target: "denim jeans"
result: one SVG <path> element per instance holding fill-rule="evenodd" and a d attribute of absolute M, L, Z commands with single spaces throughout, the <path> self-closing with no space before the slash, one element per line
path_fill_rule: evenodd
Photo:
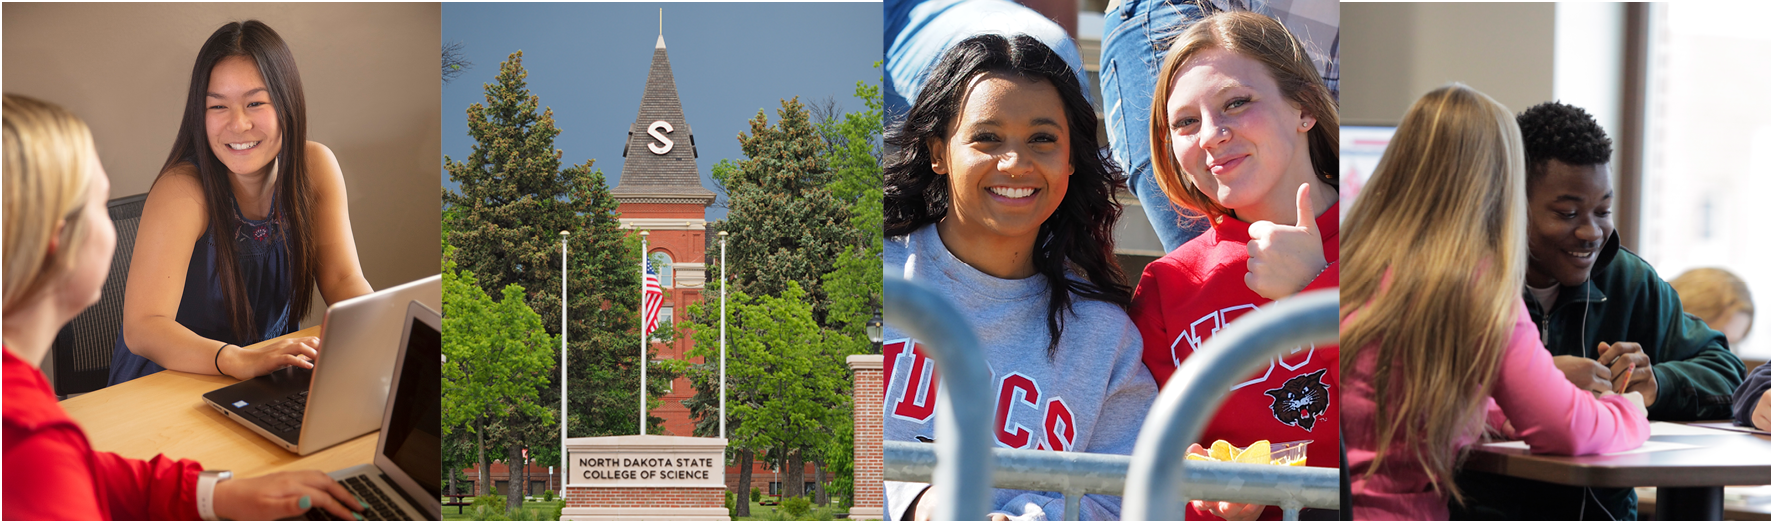
<path fill-rule="evenodd" d="M 1062 27 L 1029 8 L 1008 0 L 887 0 L 883 5 L 885 20 L 884 108 L 888 126 L 906 114 L 920 91 L 926 75 L 952 45 L 977 34 L 1027 34 L 1039 40 L 1065 60 L 1077 74 L 1084 93 L 1090 90 L 1079 49 Z"/>
<path fill-rule="evenodd" d="M 1129 176 L 1130 189 L 1138 198 L 1165 251 L 1171 251 L 1207 230 L 1209 223 L 1192 212 L 1175 207 L 1160 189 L 1151 166 L 1152 153 L 1169 153 L 1150 150 L 1149 124 L 1156 78 L 1168 44 L 1191 24 L 1204 17 L 1200 9 L 1190 1 L 1164 0 L 1123 0 L 1117 9 L 1104 15 L 1100 82 L 1109 141 L 1113 157 Z"/>

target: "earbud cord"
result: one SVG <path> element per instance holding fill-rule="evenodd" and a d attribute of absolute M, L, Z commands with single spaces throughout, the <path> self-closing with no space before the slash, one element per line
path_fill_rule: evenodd
<path fill-rule="evenodd" d="M 1586 344 L 1584 338 L 1585 328 L 1587 317 L 1590 313 L 1590 296 L 1592 285 L 1589 272 L 1589 279 L 1587 285 L 1585 309 L 1583 313 L 1581 331 L 1581 343 L 1584 352 Z M 1605 514 L 1607 518 L 1615 521 L 1616 519 L 1599 501 L 1595 494 L 1592 492 L 1591 487 L 1582 487 L 1587 496 L 1591 496 L 1596 504 Z M 1584 519 L 1585 496 L 1581 501 L 1580 518 Z"/>

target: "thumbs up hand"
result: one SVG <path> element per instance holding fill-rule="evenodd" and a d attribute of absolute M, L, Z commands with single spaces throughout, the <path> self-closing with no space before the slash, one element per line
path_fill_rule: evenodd
<path fill-rule="evenodd" d="M 1275 300 L 1300 292 L 1328 266 L 1321 243 L 1321 234 L 1315 222 L 1315 214 L 1308 184 L 1302 184 L 1297 193 L 1297 225 L 1284 225 L 1262 220 L 1249 226 L 1250 240 L 1247 245 L 1249 258 L 1245 282 L 1250 289 L 1265 298 Z"/>

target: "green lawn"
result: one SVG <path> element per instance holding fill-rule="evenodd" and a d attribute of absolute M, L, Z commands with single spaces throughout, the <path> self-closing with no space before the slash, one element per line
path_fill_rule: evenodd
<path fill-rule="evenodd" d="M 528 502 L 524 503 L 524 509 L 542 512 L 550 516 L 561 500 L 556 499 L 555 501 L 545 501 Z M 468 520 L 473 507 L 464 507 L 462 514 L 456 514 L 456 507 L 446 506 L 443 509 L 443 520 Z"/>
<path fill-rule="evenodd" d="M 751 502 L 750 517 L 734 517 L 732 521 L 756 519 L 760 519 L 774 512 L 779 506 L 763 506 L 758 502 Z M 824 508 L 833 508 L 841 502 L 840 498 L 833 496 L 831 499 L 831 507 L 821 507 Z M 813 503 L 812 508 L 815 510 L 822 508 Z"/>

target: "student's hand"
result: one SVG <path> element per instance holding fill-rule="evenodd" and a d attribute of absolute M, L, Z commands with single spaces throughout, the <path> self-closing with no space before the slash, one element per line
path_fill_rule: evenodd
<path fill-rule="evenodd" d="M 311 369 L 318 354 L 320 343 L 318 337 L 301 337 L 299 338 L 279 338 L 258 349 L 248 349 L 231 345 L 222 349 L 217 362 L 225 375 L 241 380 L 247 380 L 291 365 Z"/>
<path fill-rule="evenodd" d="M 1577 356 L 1564 355 L 1551 358 L 1557 369 L 1564 373 L 1565 377 L 1578 388 L 1597 393 L 1609 392 L 1613 391 L 1611 380 L 1612 374 L 1609 368 L 1592 359 Z"/>
<path fill-rule="evenodd" d="M 343 487 L 320 471 L 309 470 L 277 473 L 251 478 L 226 480 L 216 484 L 214 491 L 214 511 L 218 517 L 238 521 L 274 520 L 301 515 L 311 508 L 320 508 L 341 519 L 363 519 L 354 512 L 364 510 L 363 505 Z"/>
<path fill-rule="evenodd" d="M 1767 391 L 1760 396 L 1751 418 L 1753 426 L 1758 429 L 1767 431 L 1771 431 L 1771 389 L 1767 389 Z"/>
<path fill-rule="evenodd" d="M 1213 501 L 1200 501 L 1196 500 L 1192 502 L 1196 508 L 1229 521 L 1252 521 L 1258 518 L 1264 510 L 1265 505 L 1236 503 Z"/>
<path fill-rule="evenodd" d="M 1612 383 L 1613 388 L 1621 392 L 1628 391 L 1638 392 L 1642 395 L 1645 406 L 1653 404 L 1657 396 L 1658 386 L 1651 367 L 1651 361 L 1637 342 L 1622 342 L 1610 343 L 1600 342 L 1597 347 L 1599 354 L 1597 362 L 1607 366 L 1615 377 Z M 1634 368 L 1627 385 L 1623 380 L 1626 368 Z"/>
<path fill-rule="evenodd" d="M 1303 184 L 1297 192 L 1297 224 L 1292 226 L 1276 224 L 1270 221 L 1258 221 L 1250 225 L 1247 249 L 1250 257 L 1245 282 L 1250 289 L 1265 298 L 1276 300 L 1299 292 L 1324 271 L 1328 264 L 1323 252 L 1321 235 L 1315 222 L 1315 214 L 1308 184 Z"/>

